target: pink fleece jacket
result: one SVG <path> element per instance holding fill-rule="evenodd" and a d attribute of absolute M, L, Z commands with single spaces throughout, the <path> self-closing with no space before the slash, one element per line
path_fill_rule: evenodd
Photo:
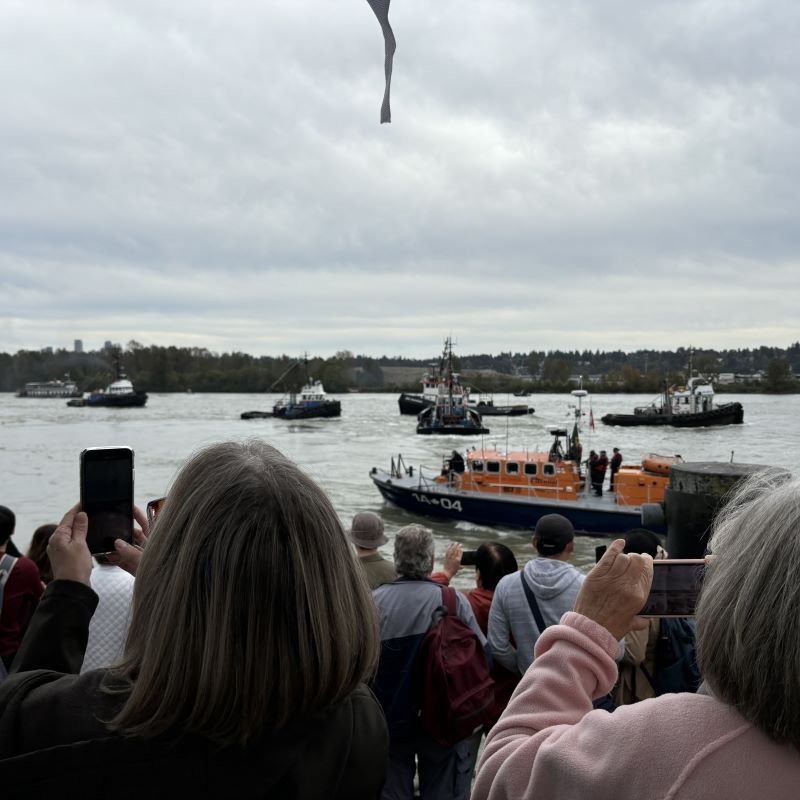
<path fill-rule="evenodd" d="M 800 796 L 800 754 L 793 748 L 774 743 L 731 708 L 710 696 L 689 694 L 668 695 L 619 708 L 612 713 L 591 709 L 591 701 L 612 689 L 617 672 L 614 660 L 620 649 L 617 641 L 603 627 L 572 611 L 541 635 L 536 646 L 536 659 L 522 679 L 503 715 L 489 734 L 473 788 L 472 800 L 676 800 L 798 800 Z"/>

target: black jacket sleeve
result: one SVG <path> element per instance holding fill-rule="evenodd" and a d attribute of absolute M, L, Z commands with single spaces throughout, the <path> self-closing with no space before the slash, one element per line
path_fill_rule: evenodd
<path fill-rule="evenodd" d="M 360 685 L 351 696 L 350 733 L 352 744 L 339 787 L 335 795 L 336 800 L 377 800 L 381 795 L 388 767 L 389 738 L 387 725 L 382 708 L 373 694 L 365 685 Z"/>
<path fill-rule="evenodd" d="M 55 672 L 76 674 L 80 672 L 88 639 L 89 623 L 98 603 L 98 596 L 90 587 L 78 582 L 63 580 L 55 580 L 49 584 L 27 630 L 10 670 L 10 674 L 33 670 L 50 670 Z"/>

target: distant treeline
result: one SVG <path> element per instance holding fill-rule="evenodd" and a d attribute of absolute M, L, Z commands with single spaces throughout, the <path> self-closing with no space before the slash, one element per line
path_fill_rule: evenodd
<path fill-rule="evenodd" d="M 658 392 L 666 385 L 681 385 L 687 380 L 690 359 L 694 371 L 714 379 L 724 373 L 739 376 L 734 384 L 716 386 L 721 391 L 746 392 L 800 392 L 800 341 L 785 348 L 766 347 L 717 351 L 680 348 L 674 351 L 640 350 L 629 354 L 621 351 L 539 351 L 461 356 L 456 363 L 466 381 L 485 392 L 509 392 L 523 390 L 538 392 L 564 391 L 574 387 L 576 376 L 582 376 L 585 385 L 595 392 Z M 321 379 L 327 391 L 419 391 L 422 372 L 438 358 L 367 357 L 342 350 L 329 359 L 311 358 L 305 364 L 290 356 L 255 356 L 238 352 L 217 354 L 202 348 L 145 346 L 131 340 L 121 353 L 125 369 L 137 387 L 152 392 L 256 392 L 297 390 L 308 376 Z M 15 354 L 0 353 L 0 391 L 15 391 L 28 382 L 54 380 L 68 373 L 84 391 L 106 386 L 114 376 L 114 350 L 108 349 L 83 353 L 49 349 L 44 351 L 21 350 Z"/>

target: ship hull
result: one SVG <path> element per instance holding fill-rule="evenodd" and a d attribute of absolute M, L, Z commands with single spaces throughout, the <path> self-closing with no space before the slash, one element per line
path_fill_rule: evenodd
<path fill-rule="evenodd" d="M 537 497 L 509 497 L 495 496 L 472 491 L 460 491 L 425 480 L 405 477 L 397 478 L 382 470 L 373 469 L 369 476 L 386 500 L 410 512 L 430 517 L 457 519 L 483 525 L 528 529 L 532 529 L 543 515 L 554 513 L 562 514 L 571 521 L 577 533 L 588 535 L 614 535 L 641 526 L 641 508 L 637 506 L 617 506 L 612 495 L 602 499 L 591 497 L 567 501 L 549 500 Z"/>
<path fill-rule="evenodd" d="M 468 408 L 477 412 L 483 416 L 522 416 L 534 413 L 534 409 L 524 404 L 498 406 L 493 404 L 479 403 L 477 404 L 467 404 Z M 417 395 L 402 393 L 398 399 L 400 413 L 404 415 L 417 415 L 427 408 L 433 406 L 433 402 L 424 399 L 422 395 Z"/>
<path fill-rule="evenodd" d="M 273 407 L 273 417 L 281 419 L 291 420 L 321 418 L 341 417 L 341 401 L 326 400 L 320 402 L 297 404 L 277 405 Z"/>
<path fill-rule="evenodd" d="M 600 419 L 604 424 L 622 426 L 667 426 L 686 428 L 736 424 L 743 424 L 743 407 L 739 402 L 722 405 L 710 411 L 684 414 L 607 414 Z"/>
<path fill-rule="evenodd" d="M 534 413 L 534 409 L 526 405 L 522 404 L 499 406 L 493 404 L 480 403 L 476 404 L 468 404 L 469 408 L 476 411 L 483 416 L 523 416 Z"/>
<path fill-rule="evenodd" d="M 426 400 L 420 395 L 401 393 L 398 400 L 400 414 L 407 415 L 417 415 L 425 409 L 434 404 Z"/>
<path fill-rule="evenodd" d="M 422 435 L 480 435 L 490 433 L 489 429 L 479 426 L 453 425 L 442 424 L 433 426 L 425 424 L 421 424 L 417 426 L 417 434 Z"/>
<path fill-rule="evenodd" d="M 130 394 L 117 395 L 107 394 L 93 394 L 88 396 L 85 400 L 83 405 L 90 407 L 107 407 L 118 408 L 141 407 L 145 406 L 148 396 L 145 392 L 137 392 Z"/>

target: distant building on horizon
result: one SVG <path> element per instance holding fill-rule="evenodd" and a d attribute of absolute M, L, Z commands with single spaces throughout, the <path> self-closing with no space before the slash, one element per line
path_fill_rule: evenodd
<path fill-rule="evenodd" d="M 75 339 L 74 342 L 74 352 L 77 353 L 83 353 L 83 343 L 82 339 Z"/>
<path fill-rule="evenodd" d="M 40 351 L 42 354 L 51 355 L 53 354 L 53 347 L 51 346 L 45 346 L 47 347 L 42 347 Z"/>

